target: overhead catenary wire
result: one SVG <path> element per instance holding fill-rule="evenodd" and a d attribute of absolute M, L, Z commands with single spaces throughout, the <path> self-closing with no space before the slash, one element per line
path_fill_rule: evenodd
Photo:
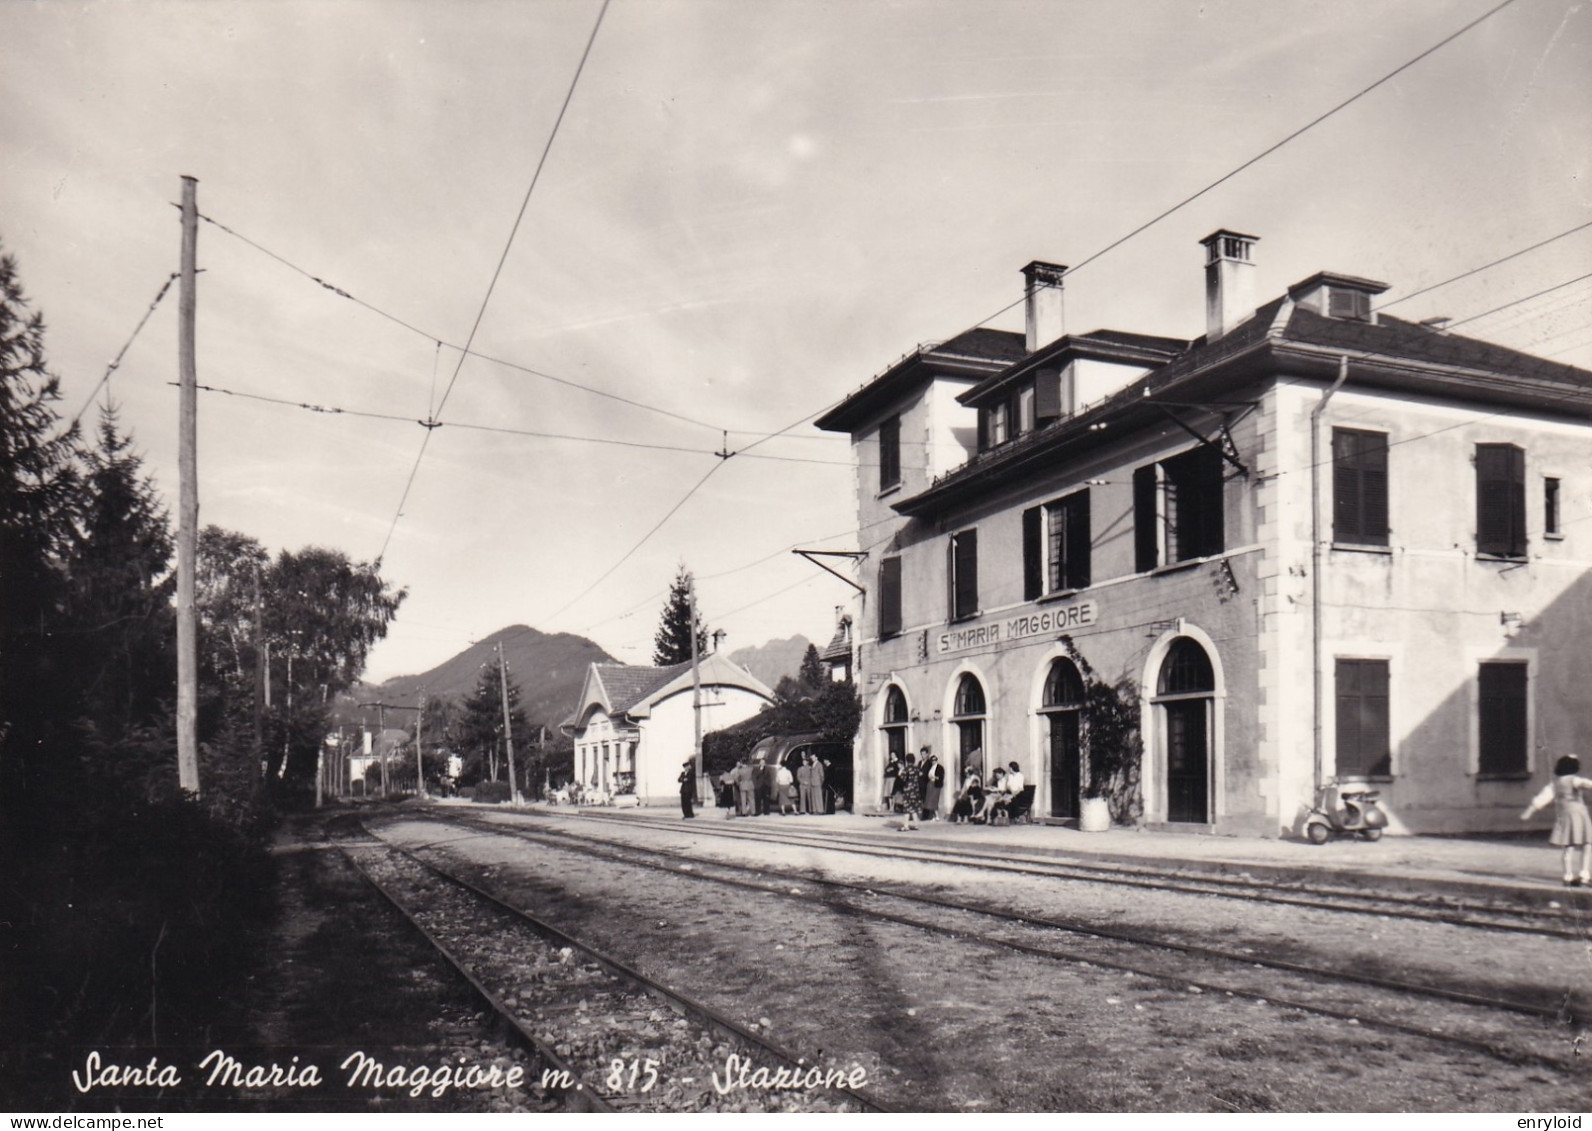
<path fill-rule="evenodd" d="M 121 364 L 130 348 L 174 283 L 180 277 L 178 272 L 173 272 L 167 277 L 128 338 L 102 375 L 99 381 L 68 424 L 65 432 L 70 433 L 78 424 L 84 414 Z"/>
<path fill-rule="evenodd" d="M 480 326 L 515 239 L 594 45 L 610 0 L 603 0 L 553 126 L 546 140 L 529 184 L 507 238 L 453 373 L 427 425 L 438 422 L 455 386 Z M 384 558 L 434 431 L 432 427 L 427 427 L 382 547 L 374 561 L 378 569 Z"/>
<path fill-rule="evenodd" d="M 1374 309 L 1381 311 L 1482 272 L 1517 258 L 1581 231 L 1592 227 L 1592 220 L 1473 268 L 1378 305 Z"/>
<path fill-rule="evenodd" d="M 1511 5 L 1516 0 L 1504 0 L 1376 80 L 1209 183 L 1089 255 L 1066 270 L 1065 276 L 1070 276 L 1141 234 L 1255 165 L 1382 86 Z M 1007 304 L 974 324 L 975 329 L 1024 302 L 1021 298 Z"/>
<path fill-rule="evenodd" d="M 458 345 L 407 321 L 335 285 L 222 223 L 202 214 L 200 218 L 331 292 L 441 347 L 481 360 L 649 412 L 717 432 L 722 430 L 720 426 L 642 401 L 553 374 L 529 365 Z M 435 416 L 435 395 L 434 390 L 427 414 Z"/>
<path fill-rule="evenodd" d="M 542 619 L 542 623 L 549 623 L 586 597 L 644 546 L 658 530 L 693 497 L 696 493 L 723 465 L 726 460 L 721 460 L 711 467 L 644 535 L 611 566 L 579 593 L 550 615 Z"/>
<path fill-rule="evenodd" d="M 528 438 L 587 443 L 724 458 L 722 453 L 712 449 L 623 439 L 617 437 L 580 435 L 524 429 L 460 421 L 449 421 L 445 427 Z M 327 415 L 392 422 L 408 425 L 418 423 L 430 429 L 441 428 L 442 424 L 434 420 L 418 420 L 411 416 L 311 403 L 209 384 L 195 386 L 201 391 Z M 757 453 L 742 453 L 751 459 L 842 467 L 852 467 L 851 461 Z"/>

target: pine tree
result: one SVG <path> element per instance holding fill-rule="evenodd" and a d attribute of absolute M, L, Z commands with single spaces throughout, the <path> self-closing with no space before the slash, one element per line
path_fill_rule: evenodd
<path fill-rule="evenodd" d="M 653 655 L 654 665 L 669 666 L 690 661 L 692 657 L 692 597 L 694 590 L 693 574 L 681 563 L 662 612 Z M 697 652 L 701 656 L 707 656 L 709 631 L 699 612 L 696 619 Z"/>
<path fill-rule="evenodd" d="M 452 737 L 463 759 L 459 782 L 468 785 L 480 781 L 505 779 L 507 768 L 502 735 L 503 713 L 502 705 L 503 683 L 499 666 L 495 660 L 482 666 L 476 686 L 463 702 Z M 510 676 L 507 685 L 510 719 L 517 756 L 526 749 L 528 726 L 520 703 L 522 692 L 517 682 Z"/>
<path fill-rule="evenodd" d="M 115 407 L 102 409 L 97 447 L 85 454 L 84 488 L 76 534 L 65 562 L 73 584 L 67 603 L 71 675 L 78 688 L 76 711 L 102 742 L 115 746 L 135 729 L 160 719 L 162 702 L 175 696 L 175 637 L 172 601 L 175 584 L 173 569 L 174 542 L 167 516 L 128 436 L 119 429 Z"/>
<path fill-rule="evenodd" d="M 820 690 L 829 682 L 816 645 L 809 643 L 799 669 L 799 681 L 815 691 Z"/>
<path fill-rule="evenodd" d="M 59 432 L 59 380 L 46 370 L 43 316 L 30 310 L 12 257 L 0 248 L 0 593 L 0 761 L 6 776 L 0 791 L 23 812 L 31 808 L 15 791 L 28 788 L 59 735 L 63 662 L 55 633 L 67 587 L 62 560 L 71 542 L 79 477 L 73 462 L 78 450 L 76 426 Z"/>

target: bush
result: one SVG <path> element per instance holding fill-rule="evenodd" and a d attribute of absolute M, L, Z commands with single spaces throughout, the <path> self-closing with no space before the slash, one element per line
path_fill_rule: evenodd
<path fill-rule="evenodd" d="M 505 803 L 511 801 L 511 793 L 509 783 L 497 781 L 478 782 L 473 789 L 472 800 L 478 803 L 488 803 L 492 804 Z"/>

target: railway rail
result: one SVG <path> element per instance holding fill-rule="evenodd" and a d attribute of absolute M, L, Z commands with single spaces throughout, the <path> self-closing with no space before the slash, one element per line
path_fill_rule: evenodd
<path fill-rule="evenodd" d="M 1049 878 L 1107 882 L 1147 890 L 1213 896 L 1338 913 L 1387 916 L 1449 925 L 1577 939 L 1588 938 L 1587 924 L 1577 921 L 1574 909 L 1525 906 L 1488 906 L 1388 892 L 1347 891 L 1318 882 L 1309 887 L 1263 881 L 1250 876 L 1172 874 L 1119 864 L 1065 860 L 1013 852 L 1007 846 L 970 846 L 946 848 L 929 841 L 915 841 L 909 846 L 808 829 L 748 826 L 733 822 L 706 822 L 692 828 L 695 835 L 834 850 L 887 859 L 909 859 L 977 866 L 1006 873 Z M 680 832 L 679 822 L 612 816 L 582 809 L 581 818 L 664 831 Z"/>
<path fill-rule="evenodd" d="M 450 815 L 443 824 L 459 824 L 485 835 L 507 837 L 643 869 L 817 904 L 837 913 L 862 916 L 1044 958 L 1084 964 L 1186 986 L 1192 991 L 1244 997 L 1357 1025 L 1388 1030 L 1477 1051 L 1507 1063 L 1564 1065 L 1563 1059 L 1510 1045 L 1522 1035 L 1492 1021 L 1501 1012 L 1554 1023 L 1555 1031 L 1578 1020 L 1571 1001 L 1519 1000 L 1481 995 L 1450 987 L 1294 962 L 1252 953 L 1176 941 L 1146 933 L 974 904 L 875 882 L 860 883 L 783 869 L 711 859 L 650 845 L 642 848 L 564 828 L 506 828 L 495 822 Z M 1182 960 L 1219 963 L 1225 974 L 1191 973 L 1186 965 L 1123 958 L 1121 947 L 1164 952 Z M 955 916 L 929 920 L 882 906 L 891 902 Z M 1429 1007 L 1409 1005 L 1411 998 L 1458 1008 L 1432 1023 Z M 1277 974 L 1292 977 L 1291 996 L 1278 995 Z M 1057 930 L 1073 936 L 1066 948 L 1053 945 Z M 434 841 L 418 850 L 447 848 L 448 841 Z M 1559 1044 L 1552 1033 L 1525 1033 Z M 823 848 L 846 851 L 847 846 L 824 843 Z M 1002 935 L 990 930 L 993 922 L 1007 931 Z M 1361 988 L 1345 996 L 1344 984 Z"/>
<path fill-rule="evenodd" d="M 526 1042 L 546 1066 L 540 1084 L 576 1110 L 677 1112 L 682 1110 L 825 1111 L 886 1111 L 890 1106 L 865 1088 L 854 1067 L 825 1064 L 799 1055 L 475 883 L 395 845 L 374 839 L 367 848 L 345 847 L 372 885 L 466 978 L 510 1030 Z"/>

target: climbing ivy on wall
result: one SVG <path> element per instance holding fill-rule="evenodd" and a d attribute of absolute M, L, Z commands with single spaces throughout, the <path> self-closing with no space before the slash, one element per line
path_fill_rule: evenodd
<path fill-rule="evenodd" d="M 1085 694 L 1079 729 L 1086 774 L 1082 787 L 1084 797 L 1105 797 L 1115 824 L 1134 824 L 1144 815 L 1141 785 L 1143 750 L 1137 682 L 1126 676 L 1113 685 L 1102 678 L 1083 655 L 1069 635 L 1059 638 L 1080 674 Z"/>

